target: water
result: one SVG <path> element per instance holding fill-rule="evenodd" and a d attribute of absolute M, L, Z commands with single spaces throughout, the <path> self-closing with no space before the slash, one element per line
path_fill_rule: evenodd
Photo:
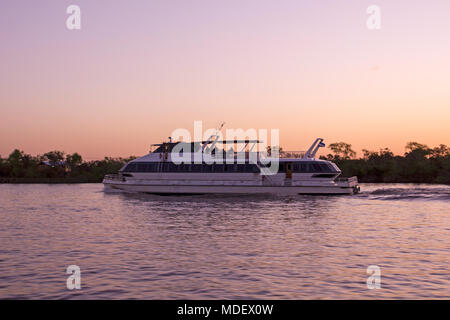
<path fill-rule="evenodd" d="M 188 196 L 172 197 L 104 192 L 101 184 L 81 184 L 77 185 L 0 185 L 0 298 L 57 299 L 290 299 L 435 298 L 450 298 L 450 186 L 411 185 L 393 184 L 362 185 L 362 193 L 356 196 L 299 196 L 295 197 L 259 196 Z M 81 269 L 81 290 L 66 289 L 66 267 L 77 264 Z M 366 269 L 370 264 L 381 267 L 381 289 L 368 290 Z"/>

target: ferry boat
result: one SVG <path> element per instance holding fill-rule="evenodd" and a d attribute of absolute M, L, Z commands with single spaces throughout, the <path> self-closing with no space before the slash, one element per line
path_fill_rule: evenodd
<path fill-rule="evenodd" d="M 315 158 L 318 148 L 325 146 L 322 139 L 318 137 L 306 152 L 281 152 L 280 157 L 274 158 L 269 156 L 263 159 L 260 154 L 251 152 L 255 144 L 262 143 L 257 140 L 229 140 L 219 141 L 217 135 L 205 141 L 197 142 L 165 142 L 153 145 L 154 150 L 144 156 L 131 161 L 124 165 L 117 174 L 110 174 L 105 176 L 103 182 L 106 190 L 120 190 L 128 192 L 137 192 L 162 195 L 226 194 L 274 194 L 287 195 L 310 194 L 354 194 L 360 192 L 357 177 L 341 178 L 341 171 L 333 162 Z M 245 148 L 238 152 L 231 148 L 227 151 L 226 146 L 244 144 Z M 180 154 L 185 158 L 184 162 L 179 161 Z M 224 145 L 223 149 L 217 149 L 217 145 Z M 195 157 L 200 156 L 202 160 L 196 161 Z M 183 153 L 183 149 L 191 151 Z"/>

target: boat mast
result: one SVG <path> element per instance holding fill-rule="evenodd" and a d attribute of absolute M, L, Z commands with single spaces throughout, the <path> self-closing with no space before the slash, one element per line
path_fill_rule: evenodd
<path fill-rule="evenodd" d="M 212 150 L 213 150 L 218 140 L 219 135 L 221 130 L 225 124 L 225 122 L 222 122 L 218 129 L 216 129 L 216 133 L 210 136 L 207 140 L 203 145 L 202 148 L 202 152 L 206 148 L 209 143 L 211 143 L 211 142 L 214 137 L 214 140 L 211 145 L 209 149 Z"/>
<path fill-rule="evenodd" d="M 322 138 L 317 138 L 305 154 L 304 158 L 314 158 L 317 152 L 320 147 L 325 147 L 325 145 L 323 142 L 324 139 Z"/>

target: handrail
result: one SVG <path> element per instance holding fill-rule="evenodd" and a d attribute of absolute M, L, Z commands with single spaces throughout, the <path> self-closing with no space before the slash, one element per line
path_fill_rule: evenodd
<path fill-rule="evenodd" d="M 336 182 L 350 182 L 357 181 L 357 177 L 355 176 L 351 176 L 353 177 L 340 177 L 335 179 Z"/>
<path fill-rule="evenodd" d="M 306 151 L 284 151 L 284 150 L 280 152 L 279 157 L 282 158 L 304 158 L 306 153 Z"/>
<path fill-rule="evenodd" d="M 109 174 L 105 175 L 104 179 L 111 180 L 116 180 L 123 181 L 124 179 L 124 177 L 122 175 L 118 174 Z"/>

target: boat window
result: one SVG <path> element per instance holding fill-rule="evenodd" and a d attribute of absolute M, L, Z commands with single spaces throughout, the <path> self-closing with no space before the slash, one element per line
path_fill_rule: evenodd
<path fill-rule="evenodd" d="M 254 173 L 259 173 L 259 168 L 254 164 L 246 164 L 245 167 L 245 172 Z"/>
<path fill-rule="evenodd" d="M 232 173 L 238 172 L 245 173 L 259 173 L 259 169 L 257 165 L 248 163 L 244 164 L 208 164 L 204 163 L 200 164 L 188 164 L 184 163 L 180 164 L 176 164 L 172 162 L 137 162 L 133 163 L 129 163 L 122 172 L 192 172 L 219 173 L 223 172 Z"/>
<path fill-rule="evenodd" d="M 170 162 L 165 163 L 164 161 L 164 163 L 160 163 L 160 171 L 163 172 L 182 172 L 184 168 L 184 165 L 182 164 L 177 164 Z"/>
<path fill-rule="evenodd" d="M 204 164 L 203 167 L 203 172 L 213 172 L 213 165 L 211 164 Z"/>
<path fill-rule="evenodd" d="M 293 163 L 293 172 L 298 173 L 307 173 L 316 172 L 312 162 L 307 162 L 303 161 L 301 162 Z"/>
<path fill-rule="evenodd" d="M 331 171 L 328 165 L 324 163 L 321 163 L 320 166 L 322 168 L 322 172 L 329 172 Z"/>
<path fill-rule="evenodd" d="M 293 172 L 295 172 L 300 173 L 305 172 L 306 166 L 302 163 L 294 163 L 293 166 Z"/>
<path fill-rule="evenodd" d="M 330 163 L 327 163 L 328 168 L 329 166 L 329 171 L 332 172 L 338 172 L 334 166 Z"/>
<path fill-rule="evenodd" d="M 145 172 L 146 170 L 146 165 L 147 167 L 146 163 L 137 163 L 136 166 L 136 171 L 139 172 Z"/>
<path fill-rule="evenodd" d="M 293 172 L 300 173 L 304 173 L 308 172 L 308 167 L 307 163 L 303 162 L 299 162 L 301 163 L 294 163 L 293 166 Z"/>
<path fill-rule="evenodd" d="M 301 172 L 302 172 L 301 169 L 301 163 L 294 163 L 293 166 L 293 172 L 298 172 L 296 173 Z"/>
<path fill-rule="evenodd" d="M 285 170 L 285 164 L 280 162 L 279 164 L 279 168 L 278 172 L 284 172 Z"/>
<path fill-rule="evenodd" d="M 136 163 L 129 163 L 123 171 L 126 172 L 135 172 L 136 170 Z"/>
<path fill-rule="evenodd" d="M 177 164 L 173 163 L 169 163 L 169 169 L 167 169 L 171 172 L 178 172 L 179 170 L 179 166 Z"/>
<path fill-rule="evenodd" d="M 168 172 L 169 170 L 169 164 L 167 163 L 161 163 L 160 166 L 160 171 L 163 172 Z"/>
<path fill-rule="evenodd" d="M 264 168 L 269 167 L 271 167 L 271 162 L 265 163 L 261 163 L 263 162 L 259 163 L 259 166 Z"/>
<path fill-rule="evenodd" d="M 225 172 L 235 172 L 236 170 L 235 166 L 237 165 L 233 164 L 225 164 L 224 169 Z"/>
<path fill-rule="evenodd" d="M 132 163 L 128 164 L 126 168 L 122 171 L 127 172 L 157 172 L 158 170 L 158 163 L 138 162 L 134 163 Z"/>
<path fill-rule="evenodd" d="M 190 165 L 185 163 L 184 164 L 180 164 L 179 167 L 179 171 L 182 172 L 189 172 L 190 170 Z"/>

